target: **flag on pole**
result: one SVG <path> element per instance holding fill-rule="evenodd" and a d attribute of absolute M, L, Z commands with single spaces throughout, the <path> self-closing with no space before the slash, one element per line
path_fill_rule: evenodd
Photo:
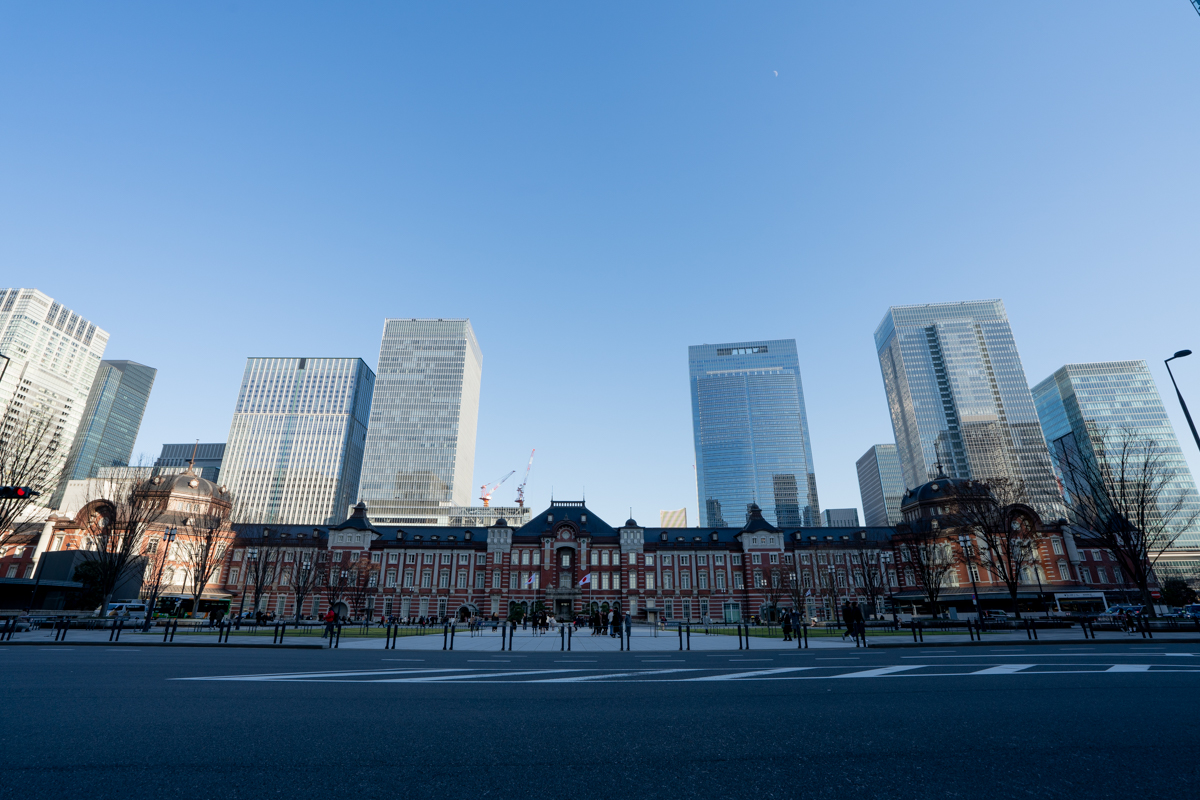
<path fill-rule="evenodd" d="M 591 580 L 591 575 L 592 574 L 588 573 L 579 581 L 579 585 L 582 586 L 586 584 L 590 584 Z"/>
<path fill-rule="evenodd" d="M 532 584 L 536 576 L 536 573 L 530 575 L 529 579 L 525 582 L 525 585 L 528 586 Z"/>
<path fill-rule="evenodd" d="M 812 595 L 811 589 L 808 589 L 806 592 L 805 596 L 807 597 L 811 597 Z"/>

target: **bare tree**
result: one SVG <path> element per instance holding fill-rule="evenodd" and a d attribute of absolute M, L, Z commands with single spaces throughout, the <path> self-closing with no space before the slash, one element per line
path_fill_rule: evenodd
<path fill-rule="evenodd" d="M 917 583 L 930 602 L 932 615 L 937 616 L 939 598 L 951 575 L 956 568 L 957 560 L 950 545 L 944 540 L 944 534 L 941 530 L 918 522 L 897 536 L 902 549 L 902 555 L 906 549 L 910 556 L 905 565 L 911 566 Z"/>
<path fill-rule="evenodd" d="M 40 494 L 47 494 L 56 488 L 61 468 L 62 429 L 59 421 L 48 407 L 20 412 L 11 405 L 0 420 L 0 486 L 27 487 Z M 30 505 L 32 497 L 0 499 L 0 546 L 5 545 L 13 537 L 18 520 Z"/>
<path fill-rule="evenodd" d="M 296 552 L 291 582 L 295 600 L 295 612 L 296 622 L 300 621 L 302 614 L 302 608 L 306 598 L 316 591 L 321 584 L 327 565 L 318 561 L 318 550 L 314 547 L 301 547 Z"/>
<path fill-rule="evenodd" d="M 262 596 L 270 585 L 274 583 L 279 573 L 284 554 L 283 540 L 279 533 L 265 526 L 258 526 L 242 532 L 242 538 L 247 544 L 244 554 L 245 591 L 252 593 L 253 602 L 252 611 L 258 613 Z M 243 604 L 246 597 L 243 593 Z"/>
<path fill-rule="evenodd" d="M 214 504 L 203 513 L 189 519 L 187 532 L 179 541 L 179 559 L 186 567 L 192 579 L 193 616 L 199 616 L 199 605 L 204 590 L 225 559 L 230 545 L 234 539 L 234 533 L 228 524 L 229 517 L 227 508 Z"/>
<path fill-rule="evenodd" d="M 857 559 L 858 565 L 851 564 L 852 573 L 852 579 L 860 577 L 862 582 L 861 588 L 868 599 L 870 613 L 874 615 L 878 606 L 878 599 L 883 593 L 886 587 L 886 577 L 880 561 L 880 550 L 876 547 L 870 547 L 866 538 L 853 540 L 854 548 L 851 552 L 851 562 Z"/>
<path fill-rule="evenodd" d="M 329 559 L 326 563 L 326 578 L 324 586 L 328 605 L 331 609 L 346 593 L 350 571 L 343 567 L 340 562 L 334 563 L 330 553 L 323 554 Z"/>
<path fill-rule="evenodd" d="M 976 562 L 1008 589 L 1015 617 L 1020 618 L 1018 595 L 1020 587 L 1038 567 L 1038 544 L 1040 536 L 1036 526 L 1033 509 L 1028 505 L 1024 485 L 1021 481 L 1001 476 L 982 481 L 970 481 L 954 484 L 950 513 L 946 518 L 947 524 L 962 531 L 972 552 L 962 554 L 963 563 Z"/>
<path fill-rule="evenodd" d="M 97 592 L 102 595 L 101 614 L 105 612 L 115 589 L 131 576 L 144 569 L 143 543 L 148 530 L 163 514 L 166 508 L 166 498 L 150 491 L 151 483 L 134 478 L 92 479 L 91 497 L 83 509 L 86 516 L 82 533 L 85 545 L 81 552 L 86 566 L 94 579 Z"/>
<path fill-rule="evenodd" d="M 1076 448 L 1058 446 L 1070 511 L 1077 528 L 1076 538 L 1085 546 L 1103 549 L 1110 553 L 1136 585 L 1150 616 L 1155 616 L 1151 589 L 1156 561 L 1184 532 L 1194 526 L 1200 513 L 1193 510 L 1195 490 L 1185 481 L 1176 481 L 1177 470 L 1172 466 L 1173 454 L 1152 438 L 1130 429 L 1124 429 L 1110 436 L 1107 431 L 1100 431 L 1090 439 L 1103 444 L 1086 453 Z"/>
<path fill-rule="evenodd" d="M 368 554 L 364 552 L 359 557 L 356 562 L 351 564 L 350 573 L 346 582 L 345 591 L 345 597 L 349 604 L 354 618 L 361 618 L 361 614 L 366 602 L 366 598 L 377 589 L 377 572 L 373 570 Z"/>
<path fill-rule="evenodd" d="M 147 544 L 143 554 L 148 561 L 147 568 L 148 581 L 144 581 L 141 595 L 146 601 L 147 611 L 144 629 L 149 630 L 162 588 L 165 567 L 170 555 L 170 551 L 174 542 L 175 534 L 174 529 L 169 529 L 161 539 L 153 538 Z"/>
<path fill-rule="evenodd" d="M 770 609 L 769 618 L 778 618 L 778 607 L 781 600 L 788 595 L 788 590 L 785 584 L 785 577 L 789 574 L 790 570 L 783 571 L 771 569 L 760 578 L 760 584 L 759 588 L 762 592 L 767 605 Z"/>

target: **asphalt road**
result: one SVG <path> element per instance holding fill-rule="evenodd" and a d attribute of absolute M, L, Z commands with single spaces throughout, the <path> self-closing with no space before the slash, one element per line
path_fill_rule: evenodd
<path fill-rule="evenodd" d="M 0 647 L 6 695 L 0 703 L 0 798 L 263 798 L 267 797 L 442 798 L 866 798 L 1134 798 L 1148 794 L 1194 796 L 1200 785 L 1196 737 L 1200 692 L 1200 646 L 1098 645 L 1065 647 L 698 653 L 558 653 L 212 650 L 198 648 Z"/>

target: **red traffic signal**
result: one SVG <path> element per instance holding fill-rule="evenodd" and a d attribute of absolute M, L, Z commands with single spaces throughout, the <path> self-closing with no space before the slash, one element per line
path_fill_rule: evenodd
<path fill-rule="evenodd" d="M 0 499 L 29 499 L 42 493 L 26 487 L 21 487 L 5 486 L 0 488 Z"/>

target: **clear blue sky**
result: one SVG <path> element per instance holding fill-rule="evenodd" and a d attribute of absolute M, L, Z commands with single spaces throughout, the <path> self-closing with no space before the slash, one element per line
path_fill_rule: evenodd
<path fill-rule="evenodd" d="M 485 356 L 474 485 L 523 467 L 531 447 L 539 448 L 528 492 L 534 505 L 581 496 L 613 523 L 629 512 L 654 525 L 659 509 L 696 505 L 686 360 L 688 344 L 756 338 L 798 340 L 822 506 L 859 506 L 854 460 L 871 444 L 893 440 L 872 334 L 888 305 L 1003 297 L 1031 383 L 1068 361 L 1148 359 L 1195 472 L 1200 462 L 1170 390 L 1161 358 L 1185 346 L 1199 356 L 1178 362 L 1183 389 L 1200 412 L 1200 207 L 1200 18 L 1186 0 L 1137 2 L 595 4 L 5 3 L 0 14 L 0 285 L 38 287 L 112 332 L 107 357 L 136 359 L 160 370 L 136 450 L 152 458 L 164 441 L 224 441 L 246 356 L 360 356 L 374 367 L 385 316 L 471 317 Z"/>

